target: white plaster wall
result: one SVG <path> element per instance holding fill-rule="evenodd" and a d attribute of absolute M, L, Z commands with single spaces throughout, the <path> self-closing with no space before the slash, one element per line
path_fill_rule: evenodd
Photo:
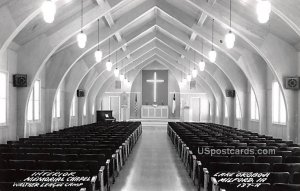
<path fill-rule="evenodd" d="M 65 85 L 64 83 L 60 86 L 59 91 L 60 89 L 60 103 L 61 101 L 60 110 L 60 117 L 58 118 L 54 118 L 53 114 L 52 116 L 52 124 L 51 131 L 56 131 L 62 129 L 64 129 L 66 127 L 65 122 L 65 108 L 66 110 L 65 103 L 65 96 L 66 92 L 65 89 Z M 47 106 L 50 107 L 51 102 L 51 98 L 46 102 L 48 102 Z M 51 94 L 53 93 L 48 93 L 48 97 Z M 53 105 L 52 109 L 53 110 L 54 105 Z M 50 91 L 49 88 L 48 91 Z M 46 123 L 47 125 L 47 122 Z"/>
<path fill-rule="evenodd" d="M 264 54 L 268 60 L 272 65 L 273 71 L 277 72 L 274 74 L 281 87 L 283 91 L 284 97 L 286 103 L 287 113 L 287 122 L 288 120 L 286 131 L 286 137 L 282 137 L 285 139 L 296 140 L 297 131 L 298 123 L 299 123 L 298 118 L 298 108 L 294 106 L 297 105 L 298 100 L 299 92 L 284 89 L 283 86 L 285 76 L 294 76 L 298 74 L 298 68 L 297 64 L 298 60 L 296 49 L 286 42 L 279 38 L 271 34 L 268 34 L 263 43 L 261 49 Z M 268 102 L 270 101 L 269 95 L 271 95 L 269 91 L 270 87 L 268 83 L 268 90 L 267 95 L 269 99 Z M 269 109 L 266 114 L 270 115 L 272 113 Z M 270 122 L 267 127 L 269 128 L 271 134 L 272 133 L 270 127 Z"/>
<path fill-rule="evenodd" d="M 70 119 L 69 121 L 69 125 L 67 126 L 71 127 L 79 125 L 78 124 L 78 99 L 76 95 L 75 97 L 75 116 L 70 116 L 70 109 L 71 108 L 67 107 L 66 106 L 67 105 L 65 101 L 65 115 L 67 119 L 68 118 Z"/>
<path fill-rule="evenodd" d="M 300 92 L 298 92 L 298 97 L 297 95 L 298 99 L 298 126 L 296 126 L 297 131 L 298 133 L 297 132 L 296 142 L 299 143 L 300 143 Z M 300 52 L 298 52 L 298 76 L 300 76 Z"/>
<path fill-rule="evenodd" d="M 7 117 L 7 125 L 3 126 L 0 126 L 0 144 L 5 143 L 9 140 L 15 140 L 18 138 L 16 134 L 17 126 L 17 115 L 16 117 L 17 109 L 17 104 L 16 100 L 17 94 L 17 88 L 13 87 L 12 75 L 16 73 L 17 71 L 17 65 L 18 57 L 16 51 L 9 48 L 0 57 L 0 71 L 7 72 L 8 80 L 8 94 Z"/>
<path fill-rule="evenodd" d="M 103 94 L 102 98 L 103 104 L 103 110 L 110 110 L 110 104 L 109 106 L 110 101 L 110 99 L 109 101 L 110 96 L 118 96 L 120 99 L 120 109 L 119 118 L 120 116 L 119 122 L 122 118 L 125 121 L 129 120 L 130 112 L 131 104 L 130 106 L 131 95 L 128 91 L 124 91 L 124 88 L 125 84 L 123 83 L 121 83 L 121 89 L 116 89 L 115 86 L 115 80 L 112 80 L 114 81 L 109 83 L 110 85 Z M 126 93 L 127 99 L 127 104 L 128 104 L 126 108 L 122 108 L 122 96 L 125 92 Z"/>
<path fill-rule="evenodd" d="M 45 121 L 46 115 L 48 115 L 49 114 L 45 112 L 46 110 L 46 98 L 45 79 L 45 69 L 43 69 L 39 74 L 36 79 L 36 80 L 40 80 L 41 84 L 41 96 L 40 115 L 40 120 L 36 121 L 30 122 L 26 120 L 25 125 L 25 137 L 31 136 L 35 136 L 40 134 L 50 132 L 50 128 L 46 128 L 50 126 L 50 124 L 46 125 Z M 20 105 L 18 102 L 18 106 Z"/>

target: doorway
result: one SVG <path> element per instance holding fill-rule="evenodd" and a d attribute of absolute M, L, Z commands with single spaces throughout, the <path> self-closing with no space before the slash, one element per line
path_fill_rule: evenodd
<path fill-rule="evenodd" d="M 109 107 L 110 105 L 109 109 L 112 110 L 112 114 L 115 119 L 116 117 L 116 121 L 120 121 L 120 96 L 109 96 Z"/>

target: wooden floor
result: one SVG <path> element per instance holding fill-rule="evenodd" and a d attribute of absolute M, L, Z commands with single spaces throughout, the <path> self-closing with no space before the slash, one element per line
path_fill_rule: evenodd
<path fill-rule="evenodd" d="M 189 177 L 176 151 L 167 134 L 167 126 L 154 126 L 143 126 L 143 133 L 126 163 L 115 183 L 111 188 L 112 191 L 194 191 L 196 188 Z"/>

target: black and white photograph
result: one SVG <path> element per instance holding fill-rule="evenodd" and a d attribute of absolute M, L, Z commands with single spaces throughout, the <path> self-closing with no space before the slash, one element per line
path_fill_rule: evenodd
<path fill-rule="evenodd" d="M 0 0 L 0 191 L 300 191 L 300 0 Z"/>

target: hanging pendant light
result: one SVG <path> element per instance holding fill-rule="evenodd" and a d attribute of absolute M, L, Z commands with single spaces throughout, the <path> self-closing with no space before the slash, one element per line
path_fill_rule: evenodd
<path fill-rule="evenodd" d="M 96 50 L 95 53 L 95 58 L 96 62 L 101 62 L 103 54 L 102 51 L 98 50 Z"/>
<path fill-rule="evenodd" d="M 125 75 L 125 77 L 124 81 L 125 85 L 129 86 L 130 84 L 130 82 L 128 76 Z"/>
<path fill-rule="evenodd" d="M 128 85 L 128 81 L 126 73 L 126 66 L 125 64 L 124 71 L 124 84 L 127 85 Z"/>
<path fill-rule="evenodd" d="M 183 80 L 183 81 L 184 86 L 187 82 L 187 79 L 185 77 Z"/>
<path fill-rule="evenodd" d="M 123 81 L 125 77 L 124 78 L 124 74 L 120 74 L 120 81 Z"/>
<path fill-rule="evenodd" d="M 204 71 L 205 69 L 205 64 L 206 64 L 202 59 L 199 63 L 199 69 L 200 71 Z"/>
<path fill-rule="evenodd" d="M 120 76 L 119 74 L 120 80 L 121 82 L 124 81 L 125 76 L 123 76 L 125 75 L 120 72 Z M 122 64 L 121 68 L 123 68 L 123 61 L 122 59 Z"/>
<path fill-rule="evenodd" d="M 106 63 L 106 67 L 107 71 L 111 71 L 112 69 L 112 62 L 111 61 L 107 61 Z"/>
<path fill-rule="evenodd" d="M 50 0 L 46 0 L 42 5 L 41 9 L 43 14 L 44 21 L 47 23 L 53 23 L 53 22 L 55 18 L 56 10 L 56 6 L 54 1 Z"/>
<path fill-rule="evenodd" d="M 118 77 L 119 75 L 119 69 L 117 67 L 114 71 L 115 77 Z"/>
<path fill-rule="evenodd" d="M 83 0 L 81 2 L 81 31 L 82 32 L 78 33 L 77 37 L 77 41 L 79 48 L 85 48 L 87 40 L 87 36 L 83 31 Z"/>
<path fill-rule="evenodd" d="M 259 0 L 256 7 L 257 18 L 260 24 L 261 23 L 267 23 L 269 19 L 271 11 L 271 3 L 267 0 Z"/>
<path fill-rule="evenodd" d="M 197 69 L 194 68 L 192 72 L 192 77 L 195 78 L 197 77 L 198 73 Z"/>
<path fill-rule="evenodd" d="M 81 48 L 85 48 L 87 39 L 87 37 L 85 33 L 84 34 L 82 30 L 77 36 L 78 47 Z"/>
<path fill-rule="evenodd" d="M 182 81 L 180 82 L 179 83 L 179 87 L 182 88 L 184 87 L 184 85 Z"/>
<path fill-rule="evenodd" d="M 106 63 L 106 67 L 107 71 L 111 71 L 112 67 L 112 62 L 110 60 L 110 37 L 109 39 L 109 59 Z"/>
<path fill-rule="evenodd" d="M 217 54 L 216 53 L 216 52 L 213 48 L 209 53 L 209 59 L 211 63 L 215 63 Z"/>
<path fill-rule="evenodd" d="M 188 74 L 187 77 L 187 81 L 190 82 L 192 78 L 191 74 Z"/>
<path fill-rule="evenodd" d="M 232 49 L 234 47 L 235 41 L 235 35 L 231 30 L 226 34 L 225 39 L 226 46 L 228 49 Z"/>
<path fill-rule="evenodd" d="M 179 83 L 179 87 L 182 88 L 184 87 L 184 83 L 182 77 L 182 70 L 181 73 L 181 81 Z"/>
<path fill-rule="evenodd" d="M 115 67 L 114 73 L 115 77 L 119 77 L 119 70 L 117 65 L 118 61 L 117 52 L 116 50 L 116 69 Z"/>
<path fill-rule="evenodd" d="M 188 67 L 189 74 L 187 76 L 187 81 L 190 82 L 192 78 L 191 74 L 190 73 L 190 59 L 189 62 L 189 69 Z"/>
<path fill-rule="evenodd" d="M 197 77 L 198 73 L 198 71 L 195 66 L 195 55 L 196 51 L 194 51 L 194 69 L 192 71 L 192 77 L 195 78 Z"/>
<path fill-rule="evenodd" d="M 99 26 L 99 22 L 100 22 L 98 18 L 98 42 L 97 49 L 94 54 L 96 62 L 101 62 L 103 54 L 101 50 L 100 52 L 100 46 L 99 48 L 100 44 L 99 35 L 100 31 Z"/>
<path fill-rule="evenodd" d="M 205 64 L 203 56 L 203 37 L 202 40 L 202 58 L 200 62 L 199 63 L 199 69 L 200 71 L 204 71 L 205 69 Z"/>
<path fill-rule="evenodd" d="M 128 87 L 129 86 L 130 86 L 129 73 L 128 71 L 127 73 L 127 80 L 125 80 Z M 126 66 L 125 68 L 125 79 L 126 77 Z"/>
<path fill-rule="evenodd" d="M 212 43 L 212 48 L 210 52 L 209 50 L 209 58 L 210 62 L 215 63 L 217 55 L 216 51 L 214 50 L 213 41 L 213 37 L 214 23 L 214 18 L 212 21 L 212 40 L 211 45 Z"/>
<path fill-rule="evenodd" d="M 234 47 L 235 41 L 235 35 L 236 34 L 232 33 L 231 28 L 231 0 L 230 1 L 230 28 L 229 32 L 225 35 L 225 43 L 227 48 L 230 49 Z"/>

